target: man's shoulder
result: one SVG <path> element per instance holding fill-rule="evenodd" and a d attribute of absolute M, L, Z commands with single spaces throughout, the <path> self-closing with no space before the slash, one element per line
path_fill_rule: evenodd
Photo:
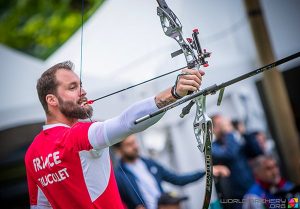
<path fill-rule="evenodd" d="M 33 140 L 30 145 L 29 148 L 33 147 L 33 146 L 41 140 L 42 137 L 43 139 L 44 133 L 43 135 L 43 131 L 40 131 L 33 139 Z"/>
<path fill-rule="evenodd" d="M 56 143 L 57 141 L 60 137 L 57 136 L 62 135 L 69 129 L 69 128 L 61 126 L 56 126 L 58 127 L 55 127 L 40 131 L 34 138 L 27 150 L 25 156 L 25 161 L 26 163 L 26 159 L 30 158 L 29 159 L 37 153 L 41 153 L 42 150 L 47 150 L 48 146 L 49 148 L 50 143 Z"/>
<path fill-rule="evenodd" d="M 28 162 L 28 159 L 29 161 L 32 155 L 35 151 L 36 147 L 38 147 L 39 140 L 41 140 L 42 136 L 42 131 L 38 134 L 37 134 L 29 146 L 25 154 L 25 163 Z"/>

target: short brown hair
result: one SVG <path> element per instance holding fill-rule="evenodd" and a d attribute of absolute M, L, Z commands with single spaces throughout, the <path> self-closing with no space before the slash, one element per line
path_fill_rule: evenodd
<path fill-rule="evenodd" d="M 57 86 L 58 84 L 56 80 L 56 75 L 55 77 L 56 72 L 60 69 L 73 70 L 74 64 L 70 61 L 66 61 L 57 64 L 51 67 L 43 73 L 39 79 L 38 79 L 36 87 L 39 99 L 44 109 L 47 114 L 49 113 L 48 106 L 46 101 L 46 97 L 48 94 L 52 94 L 56 95 Z"/>

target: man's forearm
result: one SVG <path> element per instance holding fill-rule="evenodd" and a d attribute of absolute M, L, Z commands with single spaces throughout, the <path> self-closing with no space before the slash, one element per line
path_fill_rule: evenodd
<path fill-rule="evenodd" d="M 171 88 L 169 88 L 165 90 L 158 94 L 155 98 L 155 102 L 158 108 L 161 108 L 166 106 L 176 101 L 177 99 L 172 96 L 171 92 Z"/>

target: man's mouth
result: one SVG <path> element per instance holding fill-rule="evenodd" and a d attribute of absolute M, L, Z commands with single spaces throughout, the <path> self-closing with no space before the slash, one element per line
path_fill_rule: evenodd
<path fill-rule="evenodd" d="M 88 101 L 86 97 L 82 98 L 78 101 L 78 104 L 82 107 L 88 104 L 87 101 Z"/>

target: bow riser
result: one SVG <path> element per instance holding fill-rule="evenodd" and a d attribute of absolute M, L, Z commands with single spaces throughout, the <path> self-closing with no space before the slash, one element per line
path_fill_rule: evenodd
<path fill-rule="evenodd" d="M 157 13 L 160 18 L 161 25 L 166 36 L 170 37 L 176 40 L 179 45 L 181 49 L 171 54 L 172 58 L 179 55 L 183 53 L 185 57 L 187 64 L 188 68 L 198 70 L 202 64 L 205 68 L 209 65 L 205 59 L 209 57 L 211 53 L 207 53 L 205 49 L 203 54 L 198 37 L 198 29 L 194 29 L 192 34 L 192 38 L 188 38 L 186 42 L 182 34 L 182 26 L 179 20 L 172 10 L 168 6 L 164 0 L 157 0 L 159 7 L 157 7 Z M 212 122 L 205 112 L 206 110 L 206 96 L 201 96 L 196 98 L 187 105 L 183 110 L 180 116 L 181 117 L 189 113 L 192 106 L 196 103 L 196 113 L 193 125 L 195 137 L 197 141 L 197 146 L 202 153 L 203 151 L 205 155 L 206 177 L 206 185 L 203 209 L 207 209 L 209 207 L 211 195 L 212 185 L 212 161 L 211 152 L 212 126 Z M 177 80 L 174 86 L 176 87 Z"/>

